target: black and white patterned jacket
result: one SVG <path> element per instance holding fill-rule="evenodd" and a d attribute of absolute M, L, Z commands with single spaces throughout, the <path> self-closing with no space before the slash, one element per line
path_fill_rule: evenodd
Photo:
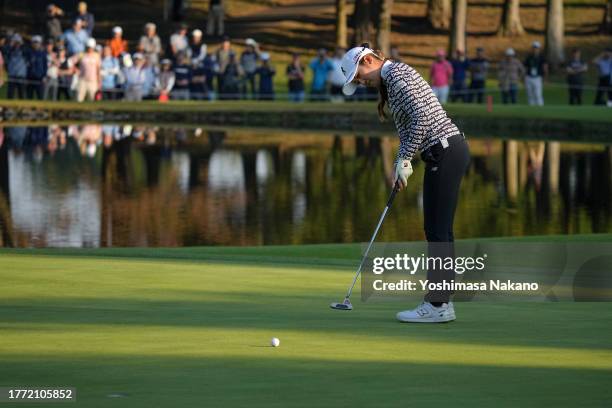
<path fill-rule="evenodd" d="M 451 136 L 460 134 L 459 130 L 447 115 L 429 85 L 415 69 L 405 63 L 386 61 L 381 71 L 382 83 L 387 87 L 389 102 L 389 107 L 399 134 L 400 144 L 397 160 L 406 159 L 411 160 L 417 151 L 422 151 Z"/>

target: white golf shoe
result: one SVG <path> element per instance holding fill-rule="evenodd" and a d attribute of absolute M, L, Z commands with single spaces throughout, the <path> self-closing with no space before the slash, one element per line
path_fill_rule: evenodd
<path fill-rule="evenodd" d="M 418 307 L 412 310 L 408 310 L 397 313 L 396 317 L 398 321 L 402 322 L 425 323 L 440 323 L 454 321 L 456 317 L 452 302 L 444 303 L 439 307 L 434 306 L 428 302 L 422 302 Z"/>

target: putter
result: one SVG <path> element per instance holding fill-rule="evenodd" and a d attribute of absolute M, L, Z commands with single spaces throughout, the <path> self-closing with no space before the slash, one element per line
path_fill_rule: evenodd
<path fill-rule="evenodd" d="M 338 303 L 335 302 L 330 304 L 330 308 L 337 310 L 346 310 L 348 311 L 354 309 L 350 301 L 350 297 L 357 280 L 361 273 L 362 268 L 375 239 L 382 224 L 399 188 L 399 183 L 397 180 L 385 206 L 372 237 L 360 263 L 355 276 L 348 290 L 347 294 L 342 302 Z"/>

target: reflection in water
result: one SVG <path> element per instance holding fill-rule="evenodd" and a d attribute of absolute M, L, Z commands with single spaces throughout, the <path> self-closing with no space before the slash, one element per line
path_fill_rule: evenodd
<path fill-rule="evenodd" d="M 0 128 L 0 246 L 137 246 L 244 245 L 367 241 L 387 197 L 397 143 L 396 138 L 351 137 L 292 134 L 257 134 L 247 130 L 230 132 L 108 124 L 90 125 Z M 488 139 L 471 141 L 472 161 L 463 185 L 455 223 L 457 237 L 515 236 L 541 234 L 609 232 L 612 225 L 611 146 Z M 388 241 L 423 239 L 421 182 L 425 166 L 416 160 L 411 188 L 399 195 L 379 238 Z"/>
<path fill-rule="evenodd" d="M 177 176 L 177 184 L 179 188 L 184 195 L 188 194 L 189 190 L 190 163 L 189 153 L 178 151 L 172 153 L 171 158 L 172 167 Z"/>
<path fill-rule="evenodd" d="M 210 155 L 210 159 L 208 173 L 208 179 L 209 187 L 212 191 L 233 190 L 242 191 L 245 187 L 245 170 L 240 152 L 227 150 L 217 150 Z"/>
<path fill-rule="evenodd" d="M 306 215 L 306 210 L 307 202 L 305 189 L 306 183 L 306 154 L 302 151 L 296 151 L 292 154 L 291 161 L 291 169 L 292 191 L 293 208 L 292 217 L 293 223 L 299 225 L 304 219 Z"/>
<path fill-rule="evenodd" d="M 97 247 L 100 243 L 100 192 L 97 180 L 89 180 L 85 177 L 72 180 L 66 186 L 62 180 L 54 179 L 54 172 L 40 171 L 42 166 L 39 159 L 30 160 L 26 155 L 11 151 L 8 155 L 8 166 L 10 193 L 9 198 L 11 205 L 10 217 L 14 228 L 27 232 L 27 239 L 31 245 L 42 246 L 77 246 Z"/>
<path fill-rule="evenodd" d="M 263 149 L 259 149 L 256 154 L 256 174 L 257 182 L 258 186 L 263 186 L 274 177 L 274 169 L 272 156 L 270 152 Z"/>

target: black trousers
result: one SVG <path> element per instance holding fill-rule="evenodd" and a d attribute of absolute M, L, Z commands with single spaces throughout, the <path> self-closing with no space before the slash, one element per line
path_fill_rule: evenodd
<path fill-rule="evenodd" d="M 607 100 L 612 100 L 612 86 L 610 82 L 610 76 L 603 76 L 599 78 L 596 94 L 595 103 L 597 105 L 605 105 Z"/>
<path fill-rule="evenodd" d="M 479 104 L 484 102 L 485 80 L 472 80 L 470 86 L 470 90 L 468 96 L 468 102 L 476 101 Z"/>
<path fill-rule="evenodd" d="M 449 257 L 454 257 L 454 238 L 453 225 L 461 181 L 468 168 L 470 158 L 469 147 L 463 135 L 456 135 L 447 139 L 448 145 L 445 149 L 441 142 L 422 152 L 421 157 L 426 164 L 424 180 L 423 196 L 424 214 L 424 228 L 428 244 L 428 255 L 429 259 L 436 257 L 443 260 Z M 455 277 L 454 270 L 445 269 L 434 262 L 435 266 L 428 269 L 427 279 L 431 283 L 450 283 Z M 448 302 L 452 293 L 450 290 L 428 291 L 424 299 L 429 302 Z"/>
<path fill-rule="evenodd" d="M 568 84 L 569 96 L 569 104 L 572 105 L 581 105 L 582 103 L 582 90 L 583 84 L 570 83 Z"/>

